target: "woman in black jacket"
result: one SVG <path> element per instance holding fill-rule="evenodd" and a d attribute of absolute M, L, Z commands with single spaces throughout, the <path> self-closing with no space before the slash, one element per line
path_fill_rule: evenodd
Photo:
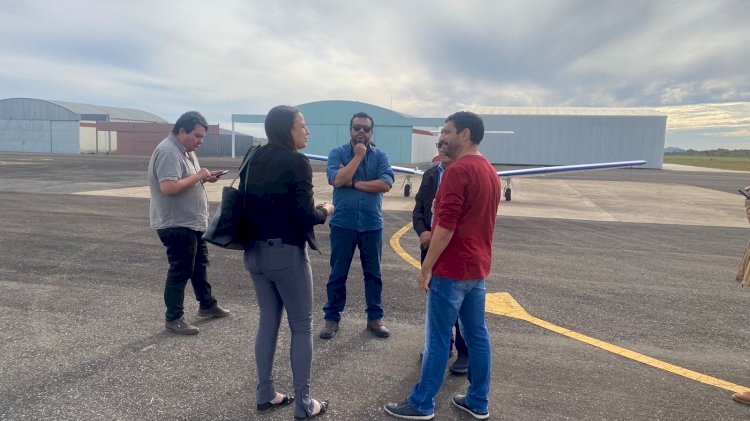
<path fill-rule="evenodd" d="M 312 399 L 310 393 L 310 382 L 312 363 L 312 311 L 313 301 L 311 268 L 306 246 L 318 251 L 313 230 L 314 224 L 322 224 L 335 209 L 329 203 L 314 207 L 312 184 L 312 170 L 307 157 L 297 151 L 306 146 L 308 134 L 303 115 L 294 107 L 276 106 L 267 114 L 265 121 L 265 129 L 269 144 L 258 149 L 252 157 L 247 175 L 241 179 L 240 192 L 247 186 L 246 207 L 250 223 L 248 235 L 251 240 L 245 247 L 244 262 L 253 282 L 260 311 L 259 325 L 256 336 L 255 353 L 258 382 L 256 391 L 257 409 L 263 411 L 293 403 L 295 397 L 278 393 L 275 388 L 272 370 L 282 312 L 285 308 L 291 333 L 291 363 L 296 400 L 295 418 L 310 418 L 325 413 L 329 402 Z"/>

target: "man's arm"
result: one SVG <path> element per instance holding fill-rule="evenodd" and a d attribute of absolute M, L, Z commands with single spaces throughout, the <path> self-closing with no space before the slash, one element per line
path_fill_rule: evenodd
<path fill-rule="evenodd" d="M 198 183 L 212 177 L 208 169 L 202 168 L 199 172 L 190 176 L 177 180 L 166 180 L 159 183 L 161 193 L 167 196 L 172 196 L 177 195 L 193 187 Z"/>
<path fill-rule="evenodd" d="M 384 193 L 390 191 L 391 185 L 381 180 L 372 180 L 370 181 L 357 181 L 352 187 L 358 190 L 370 193 Z"/>
<path fill-rule="evenodd" d="M 366 145 L 362 144 L 358 144 L 354 146 L 354 155 L 352 160 L 346 165 L 339 169 L 333 181 L 333 187 L 350 186 L 354 175 L 357 169 L 363 160 L 367 151 Z"/>
<path fill-rule="evenodd" d="M 429 211 L 433 204 L 434 197 L 437 190 L 437 175 L 434 167 L 429 169 L 424 173 L 418 190 L 415 196 L 415 205 L 412 212 L 412 216 L 413 228 L 419 236 L 422 232 L 430 230 L 431 221 L 428 217 Z"/>
<path fill-rule="evenodd" d="M 418 275 L 417 284 L 420 289 L 427 291 L 429 290 L 429 284 L 432 274 L 433 267 L 436 261 L 447 247 L 451 240 L 455 231 L 451 231 L 438 225 L 433 228 L 430 244 L 427 254 Z"/>
<path fill-rule="evenodd" d="M 387 156 L 384 151 L 374 150 L 373 154 L 378 153 L 374 156 L 378 159 L 377 163 L 378 167 L 378 179 L 366 181 L 357 181 L 353 187 L 358 190 L 370 193 L 384 193 L 390 191 L 392 185 L 394 181 L 394 174 Z"/>
<path fill-rule="evenodd" d="M 412 218 L 413 228 L 419 237 L 421 248 L 424 250 L 428 248 L 430 244 L 431 238 L 429 214 L 428 210 L 432 205 L 432 199 L 434 196 L 436 180 L 433 177 L 434 171 L 431 169 L 424 173 L 421 184 L 415 197 L 415 205 L 412 214 Z"/>

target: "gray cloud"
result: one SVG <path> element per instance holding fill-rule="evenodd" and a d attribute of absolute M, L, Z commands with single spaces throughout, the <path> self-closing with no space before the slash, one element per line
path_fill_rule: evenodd
<path fill-rule="evenodd" d="M 0 10 L 0 49 L 0 82 L 4 97 L 32 97 L 141 108 L 171 120 L 187 109 L 200 108 L 211 121 L 227 122 L 231 113 L 263 113 L 278 103 L 297 104 L 324 99 L 348 99 L 367 102 L 415 115 L 442 117 L 462 106 L 640 106 L 659 107 L 711 103 L 750 103 L 750 54 L 745 53 L 750 34 L 750 1 L 566 1 L 538 0 L 494 2 L 480 1 L 381 1 L 272 2 L 225 0 L 210 3 L 153 1 L 105 2 L 40 0 L 35 2 L 14 2 Z M 739 127 L 730 138 L 750 145 L 750 140 Z"/>

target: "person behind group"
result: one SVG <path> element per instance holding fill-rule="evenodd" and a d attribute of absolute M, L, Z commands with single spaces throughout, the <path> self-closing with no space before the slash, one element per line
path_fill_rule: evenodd
<path fill-rule="evenodd" d="M 391 334 L 382 322 L 384 312 L 381 305 L 382 283 L 380 267 L 383 235 L 382 198 L 384 193 L 389 191 L 394 181 L 394 176 L 387 154 L 374 146 L 371 140 L 374 133 L 374 121 L 368 114 L 361 112 L 353 115 L 350 121 L 350 142 L 334 149 L 330 152 L 327 163 L 328 182 L 334 187 L 333 198 L 337 211 L 330 221 L 331 256 L 330 260 L 331 270 L 327 284 L 327 302 L 324 307 L 325 324 L 319 335 L 322 339 L 332 339 L 336 334 L 346 302 L 346 283 L 355 248 L 359 249 L 364 278 L 367 319 L 367 329 L 379 337 L 387 337 Z"/>
<path fill-rule="evenodd" d="M 290 355 L 296 401 L 295 418 L 310 418 L 326 413 L 329 402 L 312 399 L 310 392 L 313 344 L 312 338 L 313 312 L 313 278 L 306 245 L 318 252 L 313 226 L 324 223 L 329 215 L 334 214 L 334 207 L 328 203 L 315 207 L 313 199 L 312 170 L 307 157 L 297 151 L 306 147 L 309 133 L 303 115 L 298 109 L 288 106 L 277 106 L 270 110 L 264 121 L 268 144 L 258 149 L 252 157 L 248 174 L 241 177 L 240 191 L 247 191 L 248 242 L 245 248 L 244 262 L 254 285 L 260 316 L 255 342 L 255 354 L 258 383 L 256 391 L 257 410 L 264 411 L 295 402 L 295 397 L 277 392 L 274 385 L 273 365 L 282 313 L 285 308 L 291 333 Z"/>
<path fill-rule="evenodd" d="M 415 198 L 415 204 L 412 215 L 413 227 L 419 237 L 420 243 L 420 262 L 424 262 L 425 257 L 430 244 L 433 219 L 433 206 L 435 196 L 441 182 L 445 169 L 453 163 L 453 159 L 443 152 L 448 143 L 438 141 L 436 145 L 438 149 L 438 165 L 432 167 L 424 172 L 420 186 Z M 455 340 L 451 337 L 449 356 L 452 351 L 454 344 L 457 352 L 457 358 L 449 368 L 450 372 L 457 375 L 467 374 L 468 368 L 468 350 L 461 334 L 458 320 L 455 324 Z"/>
<path fill-rule="evenodd" d="M 157 145 L 149 161 L 148 172 L 150 195 L 150 224 L 156 231 L 165 248 L 169 265 L 164 292 L 166 328 L 178 334 L 194 335 L 200 332 L 198 328 L 184 320 L 184 291 L 189 278 L 199 305 L 199 316 L 219 318 L 228 316 L 231 312 L 218 306 L 217 300 L 213 297 L 207 274 L 209 263 L 207 246 L 202 236 L 208 225 L 208 205 L 203 182 L 217 182 L 219 171 L 210 171 L 200 166 L 195 151 L 203 144 L 208 124 L 203 116 L 194 110 L 180 116 L 169 135 Z"/>
<path fill-rule="evenodd" d="M 736 281 L 741 283 L 742 286 L 750 286 L 750 242 L 745 250 L 740 267 L 736 276 Z M 734 393 L 731 397 L 736 401 L 745 404 L 750 405 L 750 390 L 745 390 L 747 391 Z M 745 200 L 746 216 L 750 222 L 750 200 Z M 750 194 L 750 186 L 744 188 L 744 191 Z"/>
<path fill-rule="evenodd" d="M 491 348 L 488 331 L 485 324 L 485 280 L 490 272 L 492 256 L 492 243 L 497 210 L 500 200 L 500 184 L 495 170 L 479 152 L 478 147 L 484 135 L 484 126 L 480 116 L 470 112 L 459 112 L 447 117 L 439 141 L 447 143 L 445 153 L 456 161 L 446 170 L 435 200 L 435 215 L 430 245 L 417 278 L 418 287 L 428 292 L 425 329 L 425 345 L 420 378 L 408 397 L 401 403 L 389 403 L 384 407 L 387 413 L 397 418 L 426 420 L 434 418 L 434 398 L 442 383 L 449 352 L 449 344 L 452 328 L 458 318 L 469 352 L 468 376 L 469 384 L 467 393 L 452 396 L 453 405 L 479 419 L 489 418 L 488 402 L 491 367 Z"/>

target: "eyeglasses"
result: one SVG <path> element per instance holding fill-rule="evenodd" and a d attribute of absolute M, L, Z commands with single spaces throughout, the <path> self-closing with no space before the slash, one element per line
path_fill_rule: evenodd
<path fill-rule="evenodd" d="M 439 142 L 435 144 L 436 148 L 439 149 L 443 147 L 445 147 L 449 144 L 445 143 L 443 143 Z"/>
<path fill-rule="evenodd" d="M 362 130 L 366 133 L 370 133 L 370 132 L 372 129 L 372 127 L 368 126 L 358 125 L 354 125 L 350 128 L 355 132 L 359 132 L 358 131 Z"/>

